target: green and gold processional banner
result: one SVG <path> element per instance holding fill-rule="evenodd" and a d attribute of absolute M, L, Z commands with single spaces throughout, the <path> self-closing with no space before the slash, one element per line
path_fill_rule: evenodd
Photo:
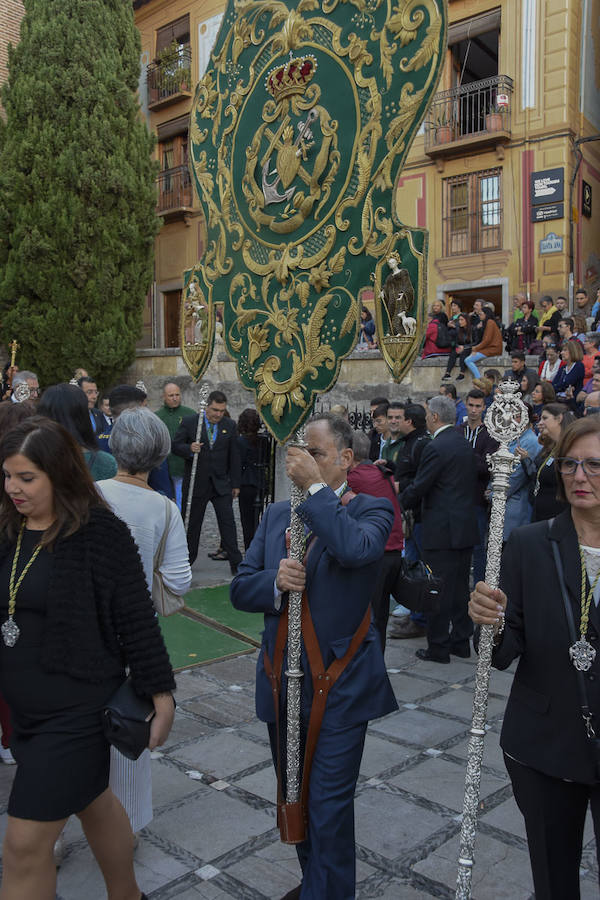
<path fill-rule="evenodd" d="M 212 350 L 215 302 L 224 303 L 223 338 L 244 386 L 253 391 L 262 419 L 278 441 L 285 441 L 310 413 L 316 394 L 330 389 L 337 379 L 342 361 L 358 341 L 361 290 L 374 290 L 380 347 L 397 381 L 417 354 L 424 327 L 427 232 L 403 226 L 393 211 L 393 187 L 438 82 L 446 41 L 446 0 L 229 0 L 208 70 L 196 88 L 190 121 L 191 169 L 207 222 L 208 247 L 200 263 L 185 274 L 182 325 L 183 344 L 197 349 L 192 375 L 201 376 Z"/>

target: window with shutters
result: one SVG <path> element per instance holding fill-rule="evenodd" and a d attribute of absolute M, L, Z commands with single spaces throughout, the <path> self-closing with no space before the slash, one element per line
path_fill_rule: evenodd
<path fill-rule="evenodd" d="M 502 172 L 501 167 L 444 179 L 442 183 L 443 191 L 443 256 L 464 255 L 502 249 Z"/>

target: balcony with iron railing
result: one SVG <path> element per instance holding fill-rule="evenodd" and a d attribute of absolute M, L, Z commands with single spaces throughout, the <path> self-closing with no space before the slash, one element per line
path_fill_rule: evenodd
<path fill-rule="evenodd" d="M 491 77 L 436 94 L 430 107 L 425 125 L 424 149 L 426 154 L 433 158 L 451 157 L 473 150 L 493 148 L 502 156 L 502 146 L 511 140 L 511 108 L 513 89 L 513 79 L 504 75 Z"/>
<path fill-rule="evenodd" d="M 154 110 L 163 107 L 192 95 L 191 72 L 191 48 L 187 46 L 180 46 L 175 53 L 168 54 L 162 59 L 148 65 L 147 70 L 148 102 L 149 109 Z"/>
<path fill-rule="evenodd" d="M 158 194 L 157 205 L 157 214 L 163 217 L 167 220 L 185 217 L 193 211 L 193 187 L 188 167 L 184 164 L 161 172 L 157 179 Z"/>

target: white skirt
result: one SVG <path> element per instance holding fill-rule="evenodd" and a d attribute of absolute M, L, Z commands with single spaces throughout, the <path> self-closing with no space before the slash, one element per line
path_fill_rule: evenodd
<path fill-rule="evenodd" d="M 111 746 L 110 771 L 109 785 L 112 790 L 123 806 L 129 818 L 133 832 L 137 833 L 149 824 L 153 818 L 152 803 L 151 760 L 150 752 L 147 748 L 137 761 L 129 760 Z"/>

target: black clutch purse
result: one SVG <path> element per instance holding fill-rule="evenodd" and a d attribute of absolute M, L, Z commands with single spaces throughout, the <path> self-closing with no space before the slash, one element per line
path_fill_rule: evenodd
<path fill-rule="evenodd" d="M 403 558 L 394 589 L 392 593 L 396 602 L 401 604 L 413 612 L 434 613 L 438 611 L 443 582 L 441 578 L 435 576 L 430 568 L 421 560 L 410 562 Z"/>
<path fill-rule="evenodd" d="M 154 707 L 151 701 L 136 694 L 130 677 L 128 677 L 109 700 L 103 712 L 103 730 L 106 738 L 122 755 L 131 760 L 137 760 L 148 746 L 150 737 L 150 723 L 155 713 Z"/>

